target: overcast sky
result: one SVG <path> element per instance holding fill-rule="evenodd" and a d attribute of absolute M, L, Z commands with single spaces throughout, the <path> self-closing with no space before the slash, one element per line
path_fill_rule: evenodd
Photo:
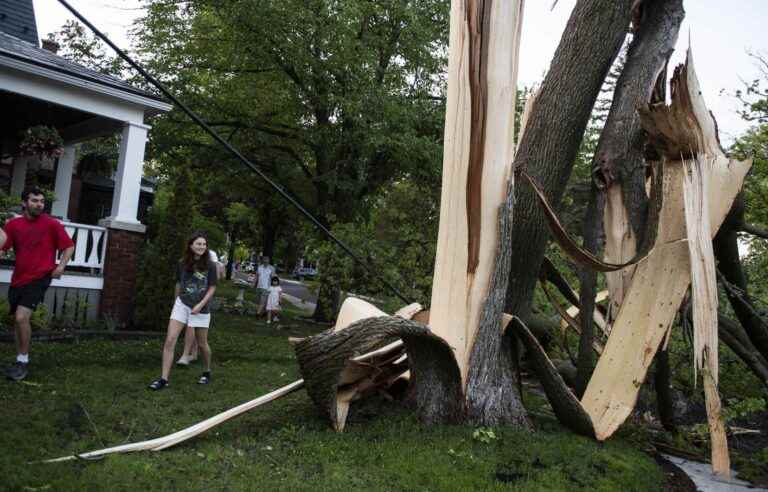
<path fill-rule="evenodd" d="M 672 66 L 682 61 L 690 36 L 697 71 L 706 101 L 718 120 L 723 143 L 727 144 L 749 126 L 736 115 L 737 102 L 728 94 L 741 87 L 740 79 L 750 80 L 757 77 L 758 72 L 746 51 L 761 51 L 768 54 L 768 0 L 685 0 L 686 15 Z M 519 85 L 532 85 L 541 80 L 547 69 L 564 27 L 576 0 L 559 0 L 554 10 L 550 9 L 554 0 L 526 0 Z M 141 15 L 140 0 L 67 0 L 93 23 L 107 34 L 121 47 L 129 47 L 128 30 L 135 18 Z M 40 37 L 59 28 L 66 20 L 73 17 L 55 0 L 34 0 Z M 723 88 L 727 94 L 720 94 Z"/>

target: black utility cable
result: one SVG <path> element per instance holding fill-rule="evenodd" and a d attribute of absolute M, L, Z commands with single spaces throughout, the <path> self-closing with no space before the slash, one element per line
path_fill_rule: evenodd
<path fill-rule="evenodd" d="M 375 271 L 370 263 L 363 260 L 348 247 L 329 230 L 315 217 L 287 193 L 283 190 L 281 186 L 274 182 L 208 125 L 194 112 L 178 99 L 157 80 L 148 73 L 127 54 L 118 47 L 104 34 L 92 24 L 65 0 L 57 0 L 108 45 L 124 60 L 184 112 L 195 122 L 238 159 L 252 170 L 262 179 L 305 216 L 319 229 L 367 271 L 377 278 L 399 298 L 406 303 L 411 302 L 380 274 Z"/>

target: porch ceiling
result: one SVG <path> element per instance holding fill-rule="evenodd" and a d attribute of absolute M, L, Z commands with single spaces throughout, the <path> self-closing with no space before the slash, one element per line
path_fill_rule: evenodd
<path fill-rule="evenodd" d="M 4 117 L 0 119 L 0 135 L 12 140 L 16 140 L 22 131 L 31 126 L 44 125 L 56 128 L 67 143 L 71 143 L 114 133 L 120 130 L 122 126 L 122 122 L 38 99 L 0 90 L 0 106 L 6 110 Z"/>

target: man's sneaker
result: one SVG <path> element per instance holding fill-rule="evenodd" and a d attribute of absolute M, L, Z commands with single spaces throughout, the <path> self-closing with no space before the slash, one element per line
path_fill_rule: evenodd
<path fill-rule="evenodd" d="M 176 363 L 178 365 L 187 366 L 190 364 L 191 360 L 186 354 L 183 354 L 178 360 Z"/>
<path fill-rule="evenodd" d="M 28 374 L 28 364 L 17 361 L 10 366 L 6 369 L 6 375 L 8 379 L 15 381 L 20 381 L 26 378 Z"/>

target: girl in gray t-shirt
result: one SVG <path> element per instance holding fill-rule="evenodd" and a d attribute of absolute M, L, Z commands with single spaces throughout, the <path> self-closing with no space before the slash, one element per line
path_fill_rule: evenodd
<path fill-rule="evenodd" d="M 190 238 L 176 273 L 176 298 L 171 314 L 163 352 L 161 377 L 151 383 L 148 387 L 153 390 L 161 390 L 167 386 L 174 355 L 175 346 L 180 333 L 187 325 L 195 329 L 195 333 L 204 364 L 204 371 L 197 383 L 208 384 L 211 379 L 211 350 L 208 344 L 208 329 L 210 325 L 210 302 L 215 292 L 217 281 L 217 266 L 211 261 L 206 236 L 201 232 L 196 232 Z"/>

